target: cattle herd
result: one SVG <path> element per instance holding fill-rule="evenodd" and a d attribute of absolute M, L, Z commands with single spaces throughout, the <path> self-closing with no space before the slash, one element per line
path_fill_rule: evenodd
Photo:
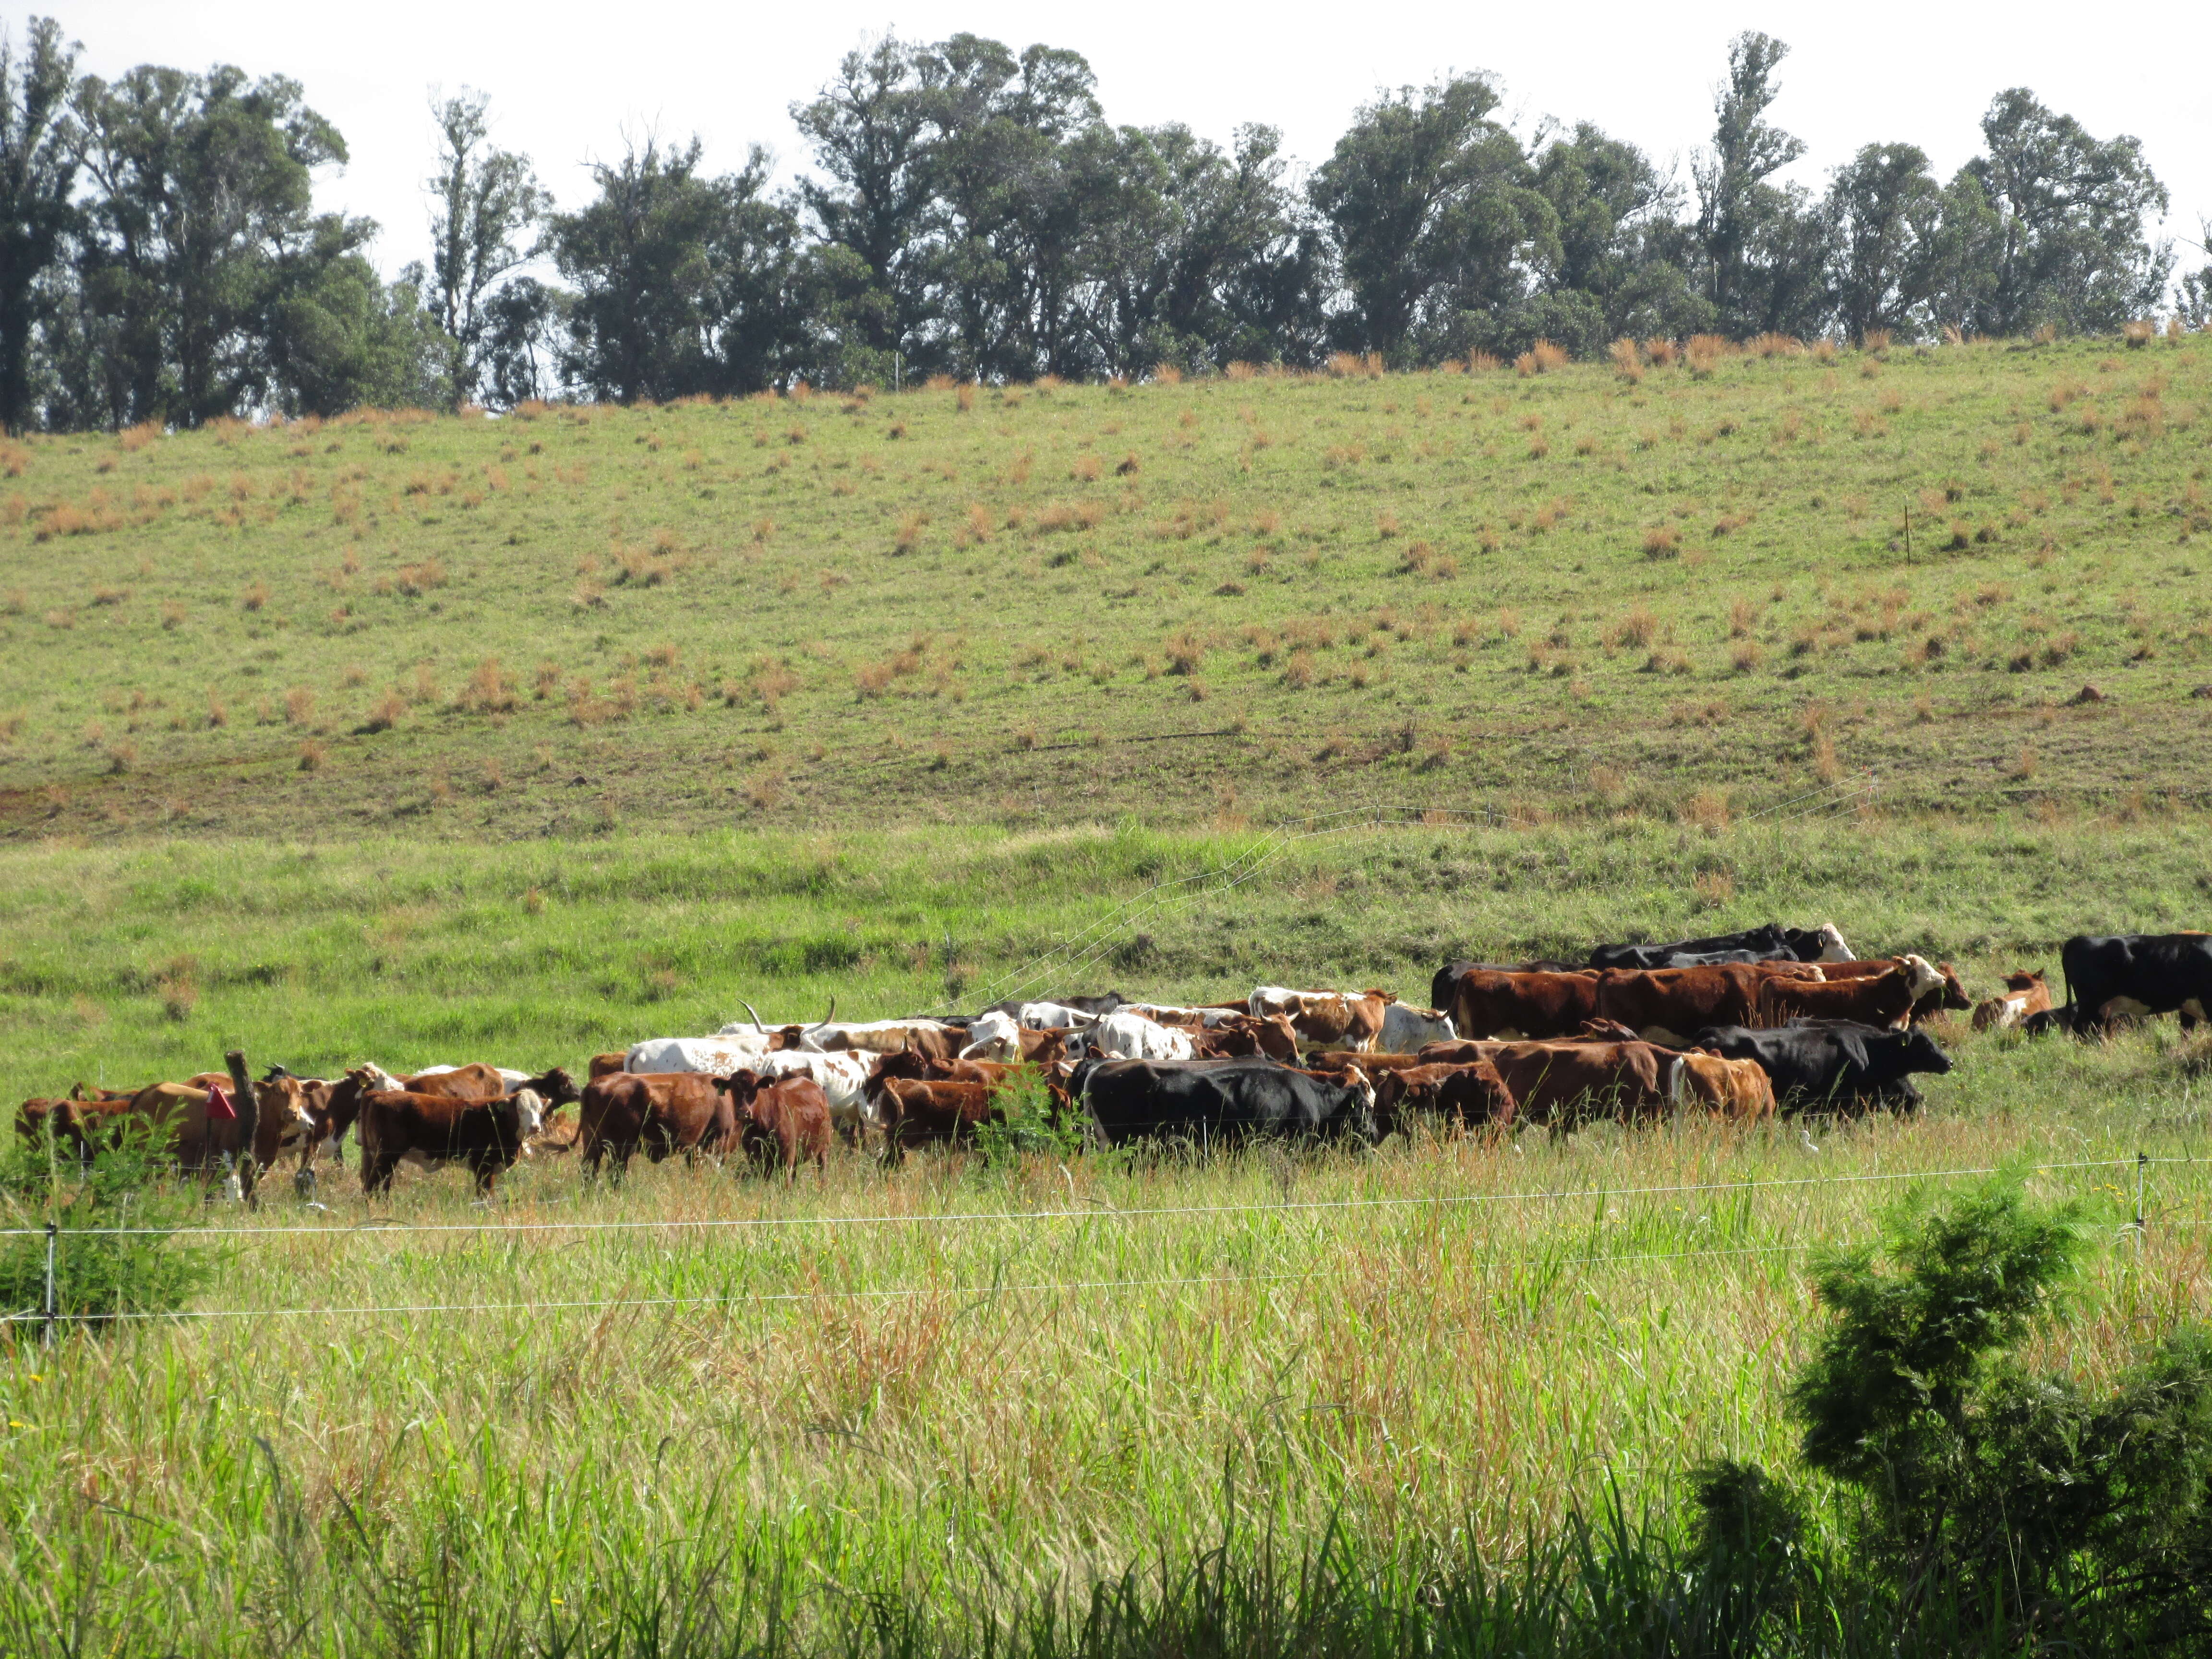
<path fill-rule="evenodd" d="M 793 1175 L 842 1144 L 891 1158 L 921 1146 L 968 1143 L 1024 1112 L 1109 1145 L 1162 1139 L 1206 1149 L 1266 1137 L 1372 1141 L 1423 1120 L 1447 1131 L 1498 1131 L 1521 1122 L 1565 1129 L 1599 1118 L 1641 1122 L 1692 1110 L 1749 1122 L 1783 1110 L 1834 1113 L 1917 1105 L 1913 1074 L 1948 1073 L 1952 1061 L 1921 1023 L 1946 1011 L 1972 1011 L 1972 1027 L 2104 1035 L 2117 1023 L 2175 1012 L 2191 1027 L 2212 1005 L 2212 934 L 2076 936 L 2061 951 L 2067 1002 L 2056 1006 L 2041 970 L 2008 975 L 2002 993 L 1975 1004 L 1950 966 L 1912 954 L 1857 960 L 1832 925 L 1805 931 L 1771 927 L 1671 945 L 1602 945 L 1583 962 L 1449 963 L 1436 974 L 1426 1009 L 1382 993 L 1259 988 L 1237 1003 L 1186 1006 L 1129 1000 L 1118 994 L 1004 1001 L 973 1015 L 769 1025 L 753 1013 L 711 1036 L 654 1038 L 591 1060 L 581 1087 L 559 1066 L 536 1074 L 475 1063 L 397 1076 L 366 1062 L 328 1080 L 270 1067 L 243 1113 L 228 1105 L 222 1074 L 24 1102 L 15 1128 L 88 1160 L 136 1133 L 185 1170 L 249 1192 L 255 1176 L 296 1156 L 295 1184 L 305 1192 L 356 1137 L 364 1193 L 387 1191 L 399 1166 L 466 1164 L 483 1193 L 522 1155 L 574 1154 L 588 1174 L 623 1170 L 635 1154 L 727 1157 Z"/>

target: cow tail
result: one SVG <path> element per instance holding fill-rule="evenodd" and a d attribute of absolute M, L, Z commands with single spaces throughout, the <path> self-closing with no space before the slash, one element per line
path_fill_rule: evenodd
<path fill-rule="evenodd" d="M 1668 1070 L 1664 1091 L 1670 1108 L 1679 1113 L 1685 1101 L 1688 1071 L 1687 1060 L 1677 1053 L 1668 1060 Z"/>

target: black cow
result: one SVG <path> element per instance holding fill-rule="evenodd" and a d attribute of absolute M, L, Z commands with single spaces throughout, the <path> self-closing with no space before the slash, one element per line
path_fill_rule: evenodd
<path fill-rule="evenodd" d="M 1778 1028 L 1715 1027 L 1698 1031 L 1688 1046 L 1711 1050 L 1728 1059 L 1753 1059 L 1766 1072 L 1784 1110 L 1830 1109 L 1852 1105 L 1917 1106 L 1921 1098 L 1910 1080 L 1911 1073 L 1947 1073 L 1953 1069 L 1953 1061 L 1924 1030 L 1891 1031 L 1850 1022 L 1804 1020 Z"/>
<path fill-rule="evenodd" d="M 1371 1142 L 1379 1138 L 1374 1115 L 1375 1091 L 1355 1070 L 1352 1086 L 1258 1057 L 1198 1061 L 1086 1060 L 1078 1065 L 1069 1080 L 1068 1093 L 1084 1104 L 1109 1145 L 1153 1137 L 1184 1137 L 1209 1144 L 1271 1136 L 1334 1138 L 1349 1135 Z"/>
<path fill-rule="evenodd" d="M 1498 963 L 1469 960 L 1455 960 L 1444 965 L 1432 979 L 1430 1008 L 1446 1011 L 1449 1010 L 1460 975 L 1468 970 L 1504 973 L 1575 973 L 1585 971 L 1583 963 L 1541 959 L 1509 963 Z"/>
<path fill-rule="evenodd" d="M 1841 935 L 1832 929 L 1794 929 L 1771 923 L 1757 929 L 1663 945 L 1641 944 L 1606 945 L 1595 947 L 1589 957 L 1589 967 L 1653 969 L 1673 967 L 1704 965 L 1711 962 L 1775 960 L 1818 962 L 1832 946 L 1842 945 Z"/>
<path fill-rule="evenodd" d="M 2072 1011 L 2070 1027 L 2077 1035 L 2105 1034 L 2116 1018 L 2179 1012 L 2185 1030 L 2212 1016 L 2212 933 L 2184 933 L 2163 935 L 2075 936 L 2062 945 L 2062 969 Z"/>

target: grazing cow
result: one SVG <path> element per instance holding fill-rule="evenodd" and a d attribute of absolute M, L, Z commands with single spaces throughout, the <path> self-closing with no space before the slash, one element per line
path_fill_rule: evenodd
<path fill-rule="evenodd" d="M 2005 992 L 1975 1006 L 1972 1018 L 1972 1028 L 1977 1031 L 2014 1029 L 2034 1016 L 2051 1011 L 2054 1003 L 2043 970 L 2014 972 L 2005 976 Z"/>
<path fill-rule="evenodd" d="M 603 1158 L 611 1156 L 617 1178 L 626 1172 L 630 1156 L 641 1148 L 654 1164 L 679 1150 L 689 1157 L 726 1151 L 736 1134 L 736 1119 L 730 1102 L 707 1073 L 684 1072 L 664 1073 L 627 1073 L 592 1080 L 584 1090 L 579 1114 L 578 1143 L 586 1175 L 596 1176 Z"/>
<path fill-rule="evenodd" d="M 2191 932 L 2160 935 L 2075 936 L 2062 946 L 2062 970 L 2073 1012 L 2072 1028 L 2077 1035 L 2106 1034 L 2116 1020 L 2178 1012 L 2184 1030 L 2191 1029 L 2212 1010 L 2212 934 Z"/>
<path fill-rule="evenodd" d="M 1538 1040 L 1565 1036 L 1576 1031 L 1584 1022 L 1598 1017 L 1596 975 L 1581 973 L 1500 973 L 1477 968 L 1466 970 L 1458 976 L 1449 1006 L 1456 1033 L 1462 1038 L 1511 1037 Z"/>
<path fill-rule="evenodd" d="M 1286 1064 L 1294 1064 L 1297 1057 L 1297 1033 L 1289 1018 L 1279 1014 L 1258 1018 L 1247 1015 L 1225 1015 L 1219 1020 L 1200 1030 L 1195 1037 L 1199 1058 L 1241 1058 L 1260 1056 Z"/>
<path fill-rule="evenodd" d="M 918 1146 L 971 1141 L 976 1125 L 1001 1117 L 994 1086 L 986 1082 L 890 1077 L 878 1081 L 877 1105 L 890 1150 L 895 1157 Z"/>
<path fill-rule="evenodd" d="M 1778 1108 L 1775 1092 L 1767 1073 L 1754 1060 L 1723 1058 L 1696 1050 L 1679 1055 L 1680 1096 L 1685 1103 L 1693 1101 L 1705 1104 L 1719 1115 L 1743 1123 L 1762 1121 L 1773 1116 Z"/>
<path fill-rule="evenodd" d="M 1458 1064 L 1432 1063 L 1382 1070 L 1375 1082 L 1378 1127 L 1386 1132 L 1401 1126 L 1407 1113 L 1416 1111 L 1437 1116 L 1459 1126 L 1504 1126 L 1511 1123 L 1517 1104 L 1493 1062 L 1479 1060 Z"/>
<path fill-rule="evenodd" d="M 1102 1017 L 1088 1028 L 1070 1031 L 1065 1039 L 1067 1059 L 1075 1062 L 1088 1058 L 1188 1060 L 1196 1057 L 1196 1042 L 1191 1033 L 1166 1027 L 1122 1008 Z"/>
<path fill-rule="evenodd" d="M 748 1069 L 712 1080 L 715 1091 L 726 1096 L 735 1120 L 737 1141 L 755 1164 L 770 1170 L 781 1167 L 793 1181 L 800 1163 L 811 1159 L 818 1169 L 824 1167 L 833 1133 L 827 1099 L 820 1086 L 803 1075 L 766 1078 Z"/>
<path fill-rule="evenodd" d="M 1372 988 L 1357 994 L 1330 991 L 1301 991 L 1276 987 L 1257 988 L 1248 999 L 1247 1010 L 1252 1017 L 1285 1016 L 1307 1042 L 1323 1044 L 1344 1043 L 1360 1051 L 1372 1050 L 1382 1032 L 1387 1009 L 1397 1000 L 1394 994 Z"/>
<path fill-rule="evenodd" d="M 1776 1029 L 1718 1028 L 1697 1033 L 1693 1045 L 1729 1059 L 1754 1060 L 1765 1070 L 1784 1110 L 1837 1110 L 1857 1105 L 1915 1107 L 1921 1098 L 1909 1079 L 1913 1073 L 1945 1074 L 1954 1063 L 1925 1031 L 1883 1030 L 1856 1023 L 1808 1021 Z"/>
<path fill-rule="evenodd" d="M 1451 1017 L 1435 1007 L 1418 1008 L 1394 1000 L 1384 1008 L 1382 1030 L 1374 1046 L 1374 1052 L 1414 1054 L 1427 1042 L 1453 1040 L 1458 1034 Z"/>
<path fill-rule="evenodd" d="M 489 1195 L 498 1175 L 513 1164 L 543 1124 L 543 1102 L 531 1091 L 525 1089 L 495 1099 L 482 1102 L 406 1091 L 373 1091 L 361 1095 L 358 1118 L 362 1152 L 362 1172 L 364 1194 L 373 1196 L 388 1190 L 402 1160 L 433 1168 L 453 1160 L 468 1164 L 479 1195 Z"/>
<path fill-rule="evenodd" d="M 1663 945 L 1633 944 L 1598 945 L 1589 954 L 1589 965 L 1593 968 L 1651 969 L 1704 964 L 1668 960 L 1676 957 L 1704 957 L 1725 954 L 1727 959 L 1741 959 L 1731 953 L 1749 952 L 1751 959 L 1813 962 L 1845 962 L 1854 958 L 1840 932 L 1829 923 L 1812 930 L 1788 929 L 1771 923 L 1756 929 Z"/>
<path fill-rule="evenodd" d="M 1679 1086 L 1674 1055 L 1643 1042 L 1604 1042 L 1548 1041 L 1502 1042 L 1462 1040 L 1428 1046 L 1419 1058 L 1434 1063 L 1467 1063 L 1486 1059 L 1496 1068 L 1525 1120 L 1560 1128 L 1596 1117 L 1625 1119 L 1664 1115 L 1675 1104 Z"/>
<path fill-rule="evenodd" d="M 1205 1145 L 1265 1137 L 1377 1139 L 1374 1089 L 1358 1066 L 1348 1067 L 1344 1084 L 1261 1059 L 1237 1059 L 1176 1063 L 1134 1059 L 1082 1061 L 1077 1065 L 1068 1085 L 1070 1096 L 1085 1107 L 1103 1139 L 1111 1145 L 1151 1138 L 1194 1138 Z"/>
<path fill-rule="evenodd" d="M 1880 973 L 1819 982 L 1777 977 L 1768 979 L 1761 988 L 1756 1018 L 1713 1022 L 1714 1024 L 1781 1025 L 1798 1018 L 1833 1020 L 1888 1028 L 1903 1027 L 1917 1001 L 1943 989 L 1942 975 L 1923 957 L 1909 954 L 1895 959 L 1888 969 Z"/>

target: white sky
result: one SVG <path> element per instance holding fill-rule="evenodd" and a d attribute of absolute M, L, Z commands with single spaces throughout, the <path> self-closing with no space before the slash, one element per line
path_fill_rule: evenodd
<path fill-rule="evenodd" d="M 2212 198 L 2212 5 L 2085 17 L 2077 4 L 1905 3 L 1759 8 L 1693 0 L 1663 6 L 1592 0 L 1562 8 L 1369 0 L 1354 6 L 1290 0 L 1267 6 L 1134 0 L 1068 9 L 981 0 L 800 5 L 391 0 L 364 7 L 273 0 L 54 0 L 0 11 L 16 37 L 32 11 L 57 15 L 94 72 L 109 76 L 147 60 L 198 70 L 219 61 L 292 76 L 347 138 L 352 161 L 320 186 L 322 204 L 375 217 L 384 228 L 375 255 L 388 272 L 427 250 L 423 181 L 434 157 L 427 104 L 432 86 L 490 93 L 497 142 L 529 155 L 563 207 L 587 195 L 586 161 L 620 155 L 624 131 L 704 139 L 710 164 L 734 167 L 752 140 L 769 145 L 787 175 L 806 162 L 787 107 L 820 85 L 843 52 L 885 30 L 927 40 L 965 29 L 1021 47 L 1036 40 L 1081 52 L 1093 66 L 1107 118 L 1133 125 L 1180 119 L 1221 142 L 1245 121 L 1275 124 L 1299 162 L 1322 161 L 1354 109 L 1379 87 L 1425 82 L 1451 69 L 1492 71 L 1523 131 L 1544 118 L 1590 120 L 1667 161 L 1705 141 L 1727 40 L 1741 28 L 1759 27 L 1791 45 L 1773 118 L 1809 145 L 1793 175 L 1816 187 L 1863 143 L 1912 142 L 1927 151 L 1942 178 L 1977 151 L 1978 118 L 1996 91 L 2021 84 L 2100 137 L 2134 133 L 2173 199 L 2166 234 L 2197 240 Z M 2183 270 L 2205 257 L 2180 246 Z"/>

